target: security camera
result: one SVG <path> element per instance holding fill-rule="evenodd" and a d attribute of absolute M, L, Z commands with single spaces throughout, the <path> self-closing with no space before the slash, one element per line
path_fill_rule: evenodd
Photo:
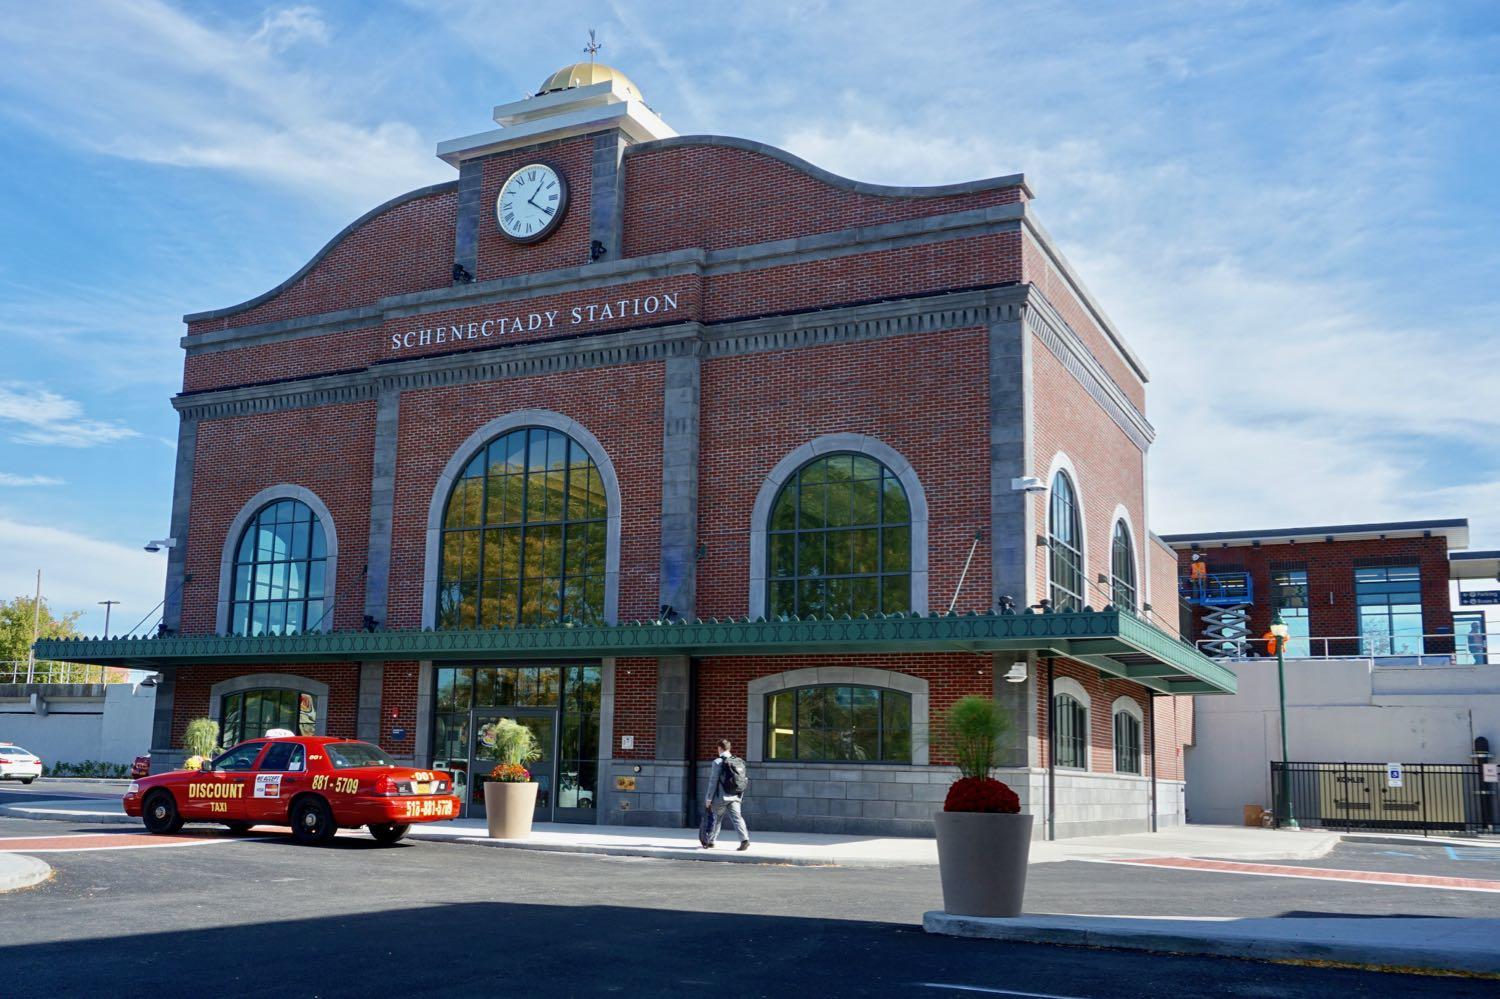
<path fill-rule="evenodd" d="M 1016 477 L 1011 480 L 1011 487 L 1013 491 L 1034 492 L 1041 492 L 1046 491 L 1046 484 L 1039 478 L 1032 476 Z"/>
<path fill-rule="evenodd" d="M 145 552 L 154 553 L 175 547 L 175 538 L 167 538 L 149 541 L 144 547 Z"/>

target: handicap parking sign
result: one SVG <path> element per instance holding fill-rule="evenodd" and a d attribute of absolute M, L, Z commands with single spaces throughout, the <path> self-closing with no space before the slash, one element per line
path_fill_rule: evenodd
<path fill-rule="evenodd" d="M 1402 764 L 1398 763 L 1388 763 L 1386 769 L 1388 787 L 1395 788 L 1403 787 L 1403 775 Z"/>

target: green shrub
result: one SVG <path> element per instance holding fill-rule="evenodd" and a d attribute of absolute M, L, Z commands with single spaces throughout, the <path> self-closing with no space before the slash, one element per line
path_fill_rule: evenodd
<path fill-rule="evenodd" d="M 129 776 L 129 769 L 126 765 L 100 761 L 88 760 L 78 763 L 60 762 L 43 765 L 42 776 L 57 777 L 105 778 L 123 778 Z"/>
<path fill-rule="evenodd" d="M 945 728 L 952 745 L 954 759 L 962 778 L 986 778 L 995 765 L 998 741 L 1009 729 L 1009 718 L 995 701 L 989 698 L 973 695 L 961 698 L 950 707 L 945 718 Z"/>
<path fill-rule="evenodd" d="M 500 719 L 493 727 L 495 747 L 495 758 L 506 764 L 524 765 L 537 759 L 542 755 L 534 734 L 530 729 L 511 719 Z"/>
<path fill-rule="evenodd" d="M 221 748 L 218 743 L 220 735 L 219 723 L 209 718 L 197 718 L 189 722 L 183 735 L 183 748 L 191 755 L 210 757 L 220 752 Z"/>

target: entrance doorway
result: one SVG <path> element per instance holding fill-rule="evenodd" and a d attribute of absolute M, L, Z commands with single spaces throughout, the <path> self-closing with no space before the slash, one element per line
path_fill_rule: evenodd
<path fill-rule="evenodd" d="M 535 821 L 596 823 L 601 694 L 601 667 L 596 663 L 563 663 L 542 665 L 481 664 L 439 667 L 435 672 L 433 767 L 453 772 L 466 817 L 484 816 L 483 785 L 497 762 L 492 725 L 507 718 L 531 729 L 542 755 L 527 765 L 539 787 Z"/>

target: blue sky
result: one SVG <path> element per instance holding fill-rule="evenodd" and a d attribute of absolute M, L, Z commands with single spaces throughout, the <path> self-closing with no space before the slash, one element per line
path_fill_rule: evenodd
<path fill-rule="evenodd" d="M 163 560 L 139 549 L 166 533 L 176 421 L 168 400 L 181 383 L 181 314 L 238 302 L 281 282 L 352 218 L 398 192 L 453 176 L 432 154 L 437 141 L 485 129 L 491 105 L 520 97 L 578 54 L 590 26 L 606 43 L 600 58 L 626 71 L 678 132 L 741 135 L 777 144 L 838 173 L 872 181 L 922 185 L 1025 171 L 1045 224 L 1153 373 L 1147 412 L 1160 433 L 1151 457 L 1151 527 L 1164 532 L 1446 516 L 1469 516 L 1475 546 L 1500 546 L 1500 203 L 1500 10 L 1492 3 L 821 3 L 771 4 L 631 3 L 179 4 L 16 4 L 0 22 L 0 529 L 0 594 L 28 593 L 37 567 L 55 604 L 88 611 L 86 629 L 103 625 L 95 600 L 119 599 L 115 631 L 145 617 L 160 597 Z"/>

